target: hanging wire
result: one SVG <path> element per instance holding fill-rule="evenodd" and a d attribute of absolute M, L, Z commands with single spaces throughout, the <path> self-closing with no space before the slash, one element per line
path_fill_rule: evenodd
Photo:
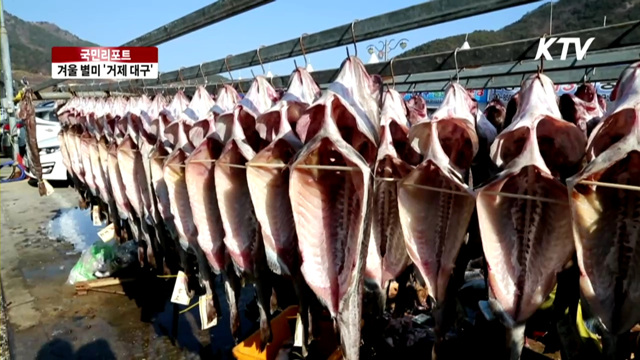
<path fill-rule="evenodd" d="M 393 65 L 394 60 L 395 62 L 395 58 L 392 58 L 389 63 L 392 80 L 392 85 L 394 90 L 396 88 L 395 75 Z"/>
<path fill-rule="evenodd" d="M 105 90 L 105 92 L 107 96 L 106 96 L 107 98 L 111 96 L 111 93 L 107 90 Z M 98 84 L 98 89 L 102 89 L 102 85 L 103 83 L 101 82 L 99 83 Z"/>
<path fill-rule="evenodd" d="M 456 71 L 456 82 L 460 83 L 459 82 L 459 75 L 460 71 L 459 69 L 457 57 L 457 53 L 460 48 L 458 47 L 457 47 L 454 52 L 454 59 Z"/>
<path fill-rule="evenodd" d="M 199 67 L 199 70 L 202 75 L 203 79 L 203 83 L 205 87 L 208 83 L 208 80 L 204 73 L 204 72 L 202 68 L 203 63 L 201 63 Z"/>
<path fill-rule="evenodd" d="M 146 96 L 149 96 L 148 91 L 148 90 L 144 81 L 144 78 L 141 79 L 142 85 L 142 90 Z"/>
<path fill-rule="evenodd" d="M 234 84 L 234 80 L 228 64 L 228 59 L 232 57 L 234 55 L 228 55 L 225 59 L 225 63 L 226 69 L 230 78 L 232 86 Z"/>
<path fill-rule="evenodd" d="M 257 55 L 261 68 L 263 72 L 263 75 L 267 74 L 266 73 L 261 56 L 260 55 L 260 49 L 265 46 L 263 45 L 256 50 L 257 51 Z"/>
<path fill-rule="evenodd" d="M 308 65 L 308 62 L 306 54 L 306 51 L 302 40 L 304 36 L 309 35 L 306 33 L 304 33 L 300 36 L 299 41 L 299 42 L 302 53 L 305 63 L 305 69 Z M 297 66 L 296 67 L 297 69 Z"/>
<path fill-rule="evenodd" d="M 183 90 L 186 88 L 185 83 L 182 75 L 182 71 L 184 68 L 185 67 L 181 67 L 178 72 L 179 78 L 181 82 L 182 88 L 183 89 L 180 89 L 178 86 L 178 90 Z"/>
<path fill-rule="evenodd" d="M 129 92 L 133 94 L 134 92 L 135 94 L 135 91 L 132 85 L 132 83 L 133 79 L 129 79 Z"/>
<path fill-rule="evenodd" d="M 160 89 L 157 87 L 156 87 L 152 89 L 154 90 L 156 96 L 157 96 L 159 92 L 160 93 L 162 94 L 163 93 L 162 89 Z M 160 71 L 158 74 L 158 79 L 160 79 L 162 73 Z"/>
<path fill-rule="evenodd" d="M 549 27 L 549 33 L 550 37 L 552 35 L 553 19 L 553 0 L 550 0 L 550 10 Z"/>
<path fill-rule="evenodd" d="M 234 56 L 232 55 L 228 55 L 225 59 L 225 65 L 229 76 L 231 81 L 232 86 L 234 85 L 234 81 L 230 68 L 228 64 L 228 59 Z M 238 82 L 238 87 L 241 93 L 244 95 L 244 93 L 240 82 Z"/>
<path fill-rule="evenodd" d="M 355 31 L 354 27 L 355 23 L 359 21 L 360 20 L 356 19 L 351 23 L 351 32 L 353 44 L 354 46 L 355 54 L 356 58 L 358 55 L 357 44 L 356 40 Z"/>

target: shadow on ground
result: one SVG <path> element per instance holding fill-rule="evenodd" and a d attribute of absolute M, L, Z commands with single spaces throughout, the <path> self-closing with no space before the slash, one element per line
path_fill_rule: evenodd
<path fill-rule="evenodd" d="M 143 270 L 135 270 L 118 276 L 130 278 L 135 276 L 136 281 L 123 283 L 122 288 L 127 297 L 135 302 L 140 311 L 139 321 L 150 324 L 157 338 L 168 342 L 181 352 L 196 355 L 201 359 L 233 359 L 232 349 L 235 345 L 230 329 L 229 310 L 226 301 L 223 282 L 218 278 L 216 282 L 216 291 L 221 303 L 222 316 L 217 325 L 207 330 L 201 330 L 201 324 L 199 310 L 197 306 L 185 312 L 186 306 L 171 303 L 170 298 L 175 280 L 159 278 L 154 275 Z M 242 289 L 239 307 L 241 318 L 240 339 L 246 338 L 258 329 L 257 319 L 259 315 L 255 301 L 255 292 L 253 286 L 249 285 Z M 198 302 L 198 296 L 203 294 L 196 293 L 190 303 Z M 148 347 L 154 347 L 160 345 L 151 343 Z M 197 291 L 201 290 L 196 286 L 192 286 Z M 155 353 L 154 349 L 149 349 L 151 353 Z"/>
<path fill-rule="evenodd" d="M 108 342 L 102 338 L 80 347 L 75 353 L 71 343 L 62 339 L 54 339 L 43 346 L 38 353 L 36 357 L 37 360 L 64 359 L 90 359 L 111 360 L 115 360 L 116 356 L 113 352 Z"/>

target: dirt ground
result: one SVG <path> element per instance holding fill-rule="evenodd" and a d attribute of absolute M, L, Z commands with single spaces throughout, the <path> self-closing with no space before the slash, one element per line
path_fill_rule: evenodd
<path fill-rule="evenodd" d="M 176 359 L 228 359 L 233 345 L 229 332 L 228 310 L 223 309 L 223 317 L 216 327 L 202 332 L 197 307 L 183 314 L 174 315 L 174 306 L 168 301 L 173 285 L 174 279 L 145 278 L 124 288 L 126 295 L 90 292 L 83 296 L 75 295 L 74 287 L 66 283 L 69 272 L 79 257 L 72 245 L 62 239 L 52 240 L 47 236 L 47 224 L 62 211 L 76 207 L 78 198 L 73 188 L 57 188 L 50 197 L 39 197 L 37 189 L 24 181 L 0 185 L 1 208 L 0 263 L 2 284 L 9 321 L 9 342 L 13 359 L 57 359 L 80 358 L 103 359 L 144 359 L 153 358 Z M 242 333 L 249 334 L 255 330 L 252 323 L 243 318 Z M 247 315 L 243 304 L 252 297 L 251 288 L 242 293 L 241 311 Z M 174 316 L 178 318 L 177 339 L 172 340 Z M 222 287 L 218 286 L 219 296 L 224 299 Z"/>

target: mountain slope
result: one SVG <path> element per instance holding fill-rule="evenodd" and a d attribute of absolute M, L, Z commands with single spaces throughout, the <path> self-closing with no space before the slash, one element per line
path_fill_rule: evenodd
<path fill-rule="evenodd" d="M 100 46 L 94 43 L 84 40 L 50 22 L 33 22 L 25 21 L 5 11 L 5 24 L 9 38 L 12 69 L 14 81 L 14 93 L 19 90 L 19 81 L 24 77 L 33 85 L 50 79 L 51 73 L 51 48 L 55 46 Z M 223 82 L 228 80 L 223 76 L 215 75 L 208 77 L 209 82 Z M 76 80 L 75 83 L 81 83 L 87 80 Z"/>
<path fill-rule="evenodd" d="M 25 72 L 44 75 L 50 75 L 51 69 L 51 48 L 54 46 L 99 46 L 91 42 L 81 39 L 67 31 L 60 28 L 52 23 L 44 22 L 27 22 L 5 11 L 5 24 L 8 35 L 10 47 L 12 70 L 21 70 Z"/>
<path fill-rule="evenodd" d="M 640 19 L 640 0 L 560 0 L 553 3 L 553 33 L 555 34 L 595 27 L 602 26 L 606 15 L 607 24 L 621 23 Z M 468 42 L 472 47 L 523 39 L 539 37 L 544 34 L 549 32 L 550 8 L 549 2 L 526 14 L 519 20 L 497 31 L 476 31 L 468 35 Z M 402 53 L 397 57 L 406 57 L 441 52 L 452 51 L 463 44 L 466 35 L 463 34 L 435 40 L 425 43 Z"/>

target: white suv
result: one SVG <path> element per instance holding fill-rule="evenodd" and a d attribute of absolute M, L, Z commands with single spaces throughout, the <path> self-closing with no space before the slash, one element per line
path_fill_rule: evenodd
<path fill-rule="evenodd" d="M 67 170 L 62 160 L 62 154 L 60 148 L 60 144 L 57 136 L 60 130 L 60 124 L 55 113 L 55 103 L 50 106 L 40 106 L 36 107 L 36 135 L 39 151 L 41 165 L 42 167 L 43 179 L 57 181 L 64 181 L 68 180 Z M 25 164 L 27 168 L 27 175 L 32 178 L 36 177 L 30 172 L 30 162 L 27 155 L 25 158 Z"/>

